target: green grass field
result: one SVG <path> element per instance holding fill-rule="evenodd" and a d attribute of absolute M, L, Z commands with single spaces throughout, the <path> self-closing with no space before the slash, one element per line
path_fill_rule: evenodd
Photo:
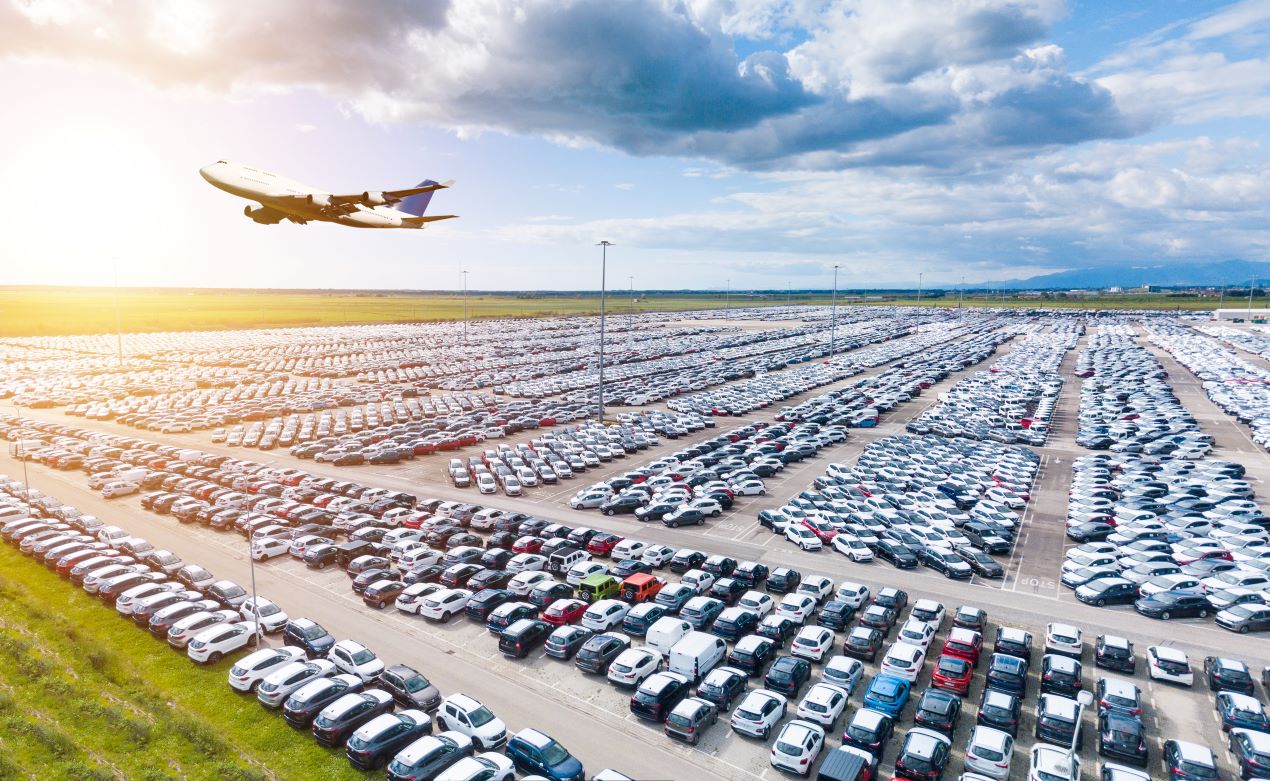
<path fill-rule="evenodd" d="M 353 770 L 342 754 L 321 748 L 311 737 L 288 727 L 281 717 L 264 711 L 252 696 L 237 695 L 225 683 L 229 660 L 206 668 L 197 667 L 101 603 L 8 546 L 0 544 L 0 779 L 74 779 L 78 781 L 117 779 L 216 781 L 247 781 L 257 779 L 362 779 L 369 776 Z"/>
<path fill-rule="evenodd" d="M 118 322 L 124 332 L 173 331 L 456 320 L 463 317 L 463 296 L 458 294 L 350 292 L 123 289 L 118 294 Z M 112 289 L 95 288 L 9 287 L 0 289 L 0 336 L 58 335 L 108 333 L 116 331 L 116 299 Z M 470 294 L 467 308 L 470 318 L 488 318 L 599 314 L 599 296 L 526 293 Z M 1065 299 L 1036 300 L 969 295 L 964 302 L 966 307 L 1005 306 L 1017 308 L 1106 309 L 1211 309 L 1217 304 L 1213 299 L 1172 298 L 1162 294 L 1099 297 L 1087 300 Z M 795 304 L 829 304 L 829 294 L 755 295 L 734 292 L 729 301 L 722 293 L 639 293 L 633 307 L 637 311 L 673 311 Z M 865 300 L 840 292 L 839 303 L 846 305 L 915 305 L 916 298 L 883 296 Z M 608 297 L 609 312 L 618 315 L 632 310 L 631 299 L 618 290 Z M 956 294 L 922 298 L 922 305 L 957 307 Z M 1270 299 L 1254 300 L 1254 309 L 1264 309 Z M 1238 307 L 1244 302 L 1227 298 L 1227 307 Z"/>

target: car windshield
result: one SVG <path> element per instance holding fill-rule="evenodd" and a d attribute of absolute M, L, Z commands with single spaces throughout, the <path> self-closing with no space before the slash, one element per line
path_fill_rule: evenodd
<path fill-rule="evenodd" d="M 363 649 L 351 655 L 354 663 L 360 665 L 370 663 L 376 658 L 374 654 L 367 649 Z"/>
<path fill-rule="evenodd" d="M 494 716 L 488 708 L 483 705 L 467 714 L 472 727 L 480 727 L 494 720 Z"/>
<path fill-rule="evenodd" d="M 777 741 L 775 748 L 781 753 L 792 756 L 799 756 L 802 754 L 803 750 L 801 746 L 782 741 Z"/>
<path fill-rule="evenodd" d="M 1047 772 L 1042 769 L 1037 769 L 1036 774 L 1039 781 L 1070 781 L 1070 779 L 1056 774 Z"/>
<path fill-rule="evenodd" d="M 404 686 L 407 691 L 412 693 L 421 691 L 429 687 L 430 683 L 423 675 L 416 675 L 404 681 Z"/>
<path fill-rule="evenodd" d="M 544 763 L 549 766 L 554 766 L 562 763 L 570 757 L 569 752 L 562 747 L 559 743 L 553 742 L 542 748 L 541 753 Z"/>
<path fill-rule="evenodd" d="M 870 730 L 853 724 L 847 728 L 846 734 L 850 739 L 866 743 L 872 743 L 876 738 L 875 734 Z"/>
<path fill-rule="evenodd" d="M 1182 760 L 1179 764 L 1182 771 L 1188 775 L 1203 778 L 1216 778 L 1218 774 L 1215 768 L 1211 766 L 1186 760 Z"/>
<path fill-rule="evenodd" d="M 690 719 L 678 713 L 672 712 L 667 719 L 667 723 L 673 725 L 683 727 L 689 727 L 692 723 Z"/>
<path fill-rule="evenodd" d="M 973 749 L 974 754 L 980 758 L 993 762 L 1001 761 L 1005 755 L 1002 752 L 976 743 Z"/>

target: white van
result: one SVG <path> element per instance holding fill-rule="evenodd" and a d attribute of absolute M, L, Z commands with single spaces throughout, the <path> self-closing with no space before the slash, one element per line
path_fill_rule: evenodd
<path fill-rule="evenodd" d="M 645 645 L 661 654 L 663 658 L 668 657 L 673 646 L 686 635 L 693 631 L 691 625 L 685 620 L 672 616 L 664 616 L 653 623 L 646 632 Z"/>
<path fill-rule="evenodd" d="M 698 681 L 707 673 L 724 659 L 727 649 L 725 642 L 719 637 L 703 632 L 691 631 L 671 647 L 668 657 L 667 671 L 684 675 L 694 682 Z"/>

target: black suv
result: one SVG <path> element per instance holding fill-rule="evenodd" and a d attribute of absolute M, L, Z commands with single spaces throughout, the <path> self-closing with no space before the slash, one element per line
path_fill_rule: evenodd
<path fill-rule="evenodd" d="M 589 638 L 577 652 L 574 657 L 574 663 L 577 668 L 585 672 L 595 674 L 606 674 L 610 665 L 615 658 L 630 647 L 630 638 L 614 633 L 605 633 Z"/>
<path fill-rule="evenodd" d="M 784 695 L 789 698 L 797 697 L 802 688 L 810 678 L 811 670 L 811 665 L 808 660 L 790 656 L 780 656 L 770 666 L 764 679 L 764 684 L 766 688 Z"/>
<path fill-rule="evenodd" d="M 335 638 L 320 625 L 310 619 L 302 618 L 298 618 L 289 620 L 283 631 L 282 638 L 285 645 L 302 648 L 309 658 L 325 657 L 335 642 Z"/>

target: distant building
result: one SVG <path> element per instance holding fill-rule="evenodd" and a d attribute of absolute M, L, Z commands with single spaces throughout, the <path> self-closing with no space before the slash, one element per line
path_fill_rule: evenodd
<path fill-rule="evenodd" d="M 1123 288 L 1119 286 L 1113 286 L 1106 289 L 1107 294 L 1123 294 Z"/>

